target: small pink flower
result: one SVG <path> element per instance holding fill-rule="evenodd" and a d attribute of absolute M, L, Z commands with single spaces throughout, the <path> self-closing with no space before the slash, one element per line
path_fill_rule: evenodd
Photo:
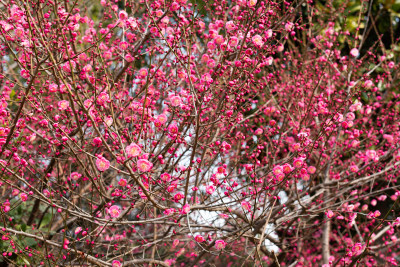
<path fill-rule="evenodd" d="M 211 50 L 215 50 L 216 48 L 216 44 L 212 41 L 211 41 L 207 43 L 207 48 Z"/>
<path fill-rule="evenodd" d="M 195 240 L 199 243 L 201 243 L 205 241 L 205 238 L 204 237 L 200 235 L 196 235 L 195 238 Z"/>
<path fill-rule="evenodd" d="M 98 96 L 96 101 L 98 105 L 105 105 L 106 102 L 109 101 L 109 97 L 108 93 L 104 92 L 103 92 L 98 95 L 100 96 Z"/>
<path fill-rule="evenodd" d="M 367 150 L 366 152 L 366 156 L 371 159 L 374 159 L 376 156 L 376 151 L 374 150 Z"/>
<path fill-rule="evenodd" d="M 167 173 L 164 173 L 160 175 L 160 179 L 165 182 L 169 182 L 171 179 L 171 175 Z"/>
<path fill-rule="evenodd" d="M 346 209 L 347 212 L 351 212 L 355 209 L 355 205 L 351 204 L 347 206 Z M 355 215 L 357 214 L 355 213 L 354 213 Z"/>
<path fill-rule="evenodd" d="M 121 262 L 117 260 L 113 260 L 112 263 L 112 267 L 121 267 L 122 265 L 122 263 Z"/>
<path fill-rule="evenodd" d="M 112 52 L 110 51 L 105 51 L 103 55 L 106 60 L 107 58 L 107 60 L 112 58 Z"/>
<path fill-rule="evenodd" d="M 215 66 L 216 65 L 214 60 L 212 59 L 211 59 L 207 61 L 207 66 L 210 68 L 214 68 Z"/>
<path fill-rule="evenodd" d="M 357 100 L 355 103 L 350 106 L 349 110 L 352 112 L 356 111 L 361 110 L 362 107 L 362 103 Z"/>
<path fill-rule="evenodd" d="M 225 248 L 226 246 L 226 242 L 222 240 L 216 240 L 215 243 L 215 247 L 217 250 L 221 250 Z"/>
<path fill-rule="evenodd" d="M 18 195 L 20 191 L 17 189 L 13 189 L 12 194 L 13 196 L 17 196 Z"/>
<path fill-rule="evenodd" d="M 327 217 L 328 218 L 332 218 L 334 215 L 333 211 L 331 210 L 329 210 L 325 212 L 325 214 Z"/>
<path fill-rule="evenodd" d="M 28 197 L 27 194 L 23 193 L 22 193 L 18 196 L 20 196 L 21 201 L 25 202 L 26 201 Z"/>
<path fill-rule="evenodd" d="M 254 45 L 258 47 L 262 47 L 264 43 L 261 36 L 259 35 L 255 35 L 254 37 L 253 35 L 252 41 Z"/>
<path fill-rule="evenodd" d="M 119 47 L 121 50 L 125 51 L 128 47 L 128 43 L 124 41 L 122 42 L 120 42 Z"/>
<path fill-rule="evenodd" d="M 187 75 L 185 71 L 178 71 L 178 77 L 182 79 L 186 79 L 187 77 Z M 202 55 L 205 56 L 206 56 L 206 54 Z"/>
<path fill-rule="evenodd" d="M 177 2 L 173 2 L 171 5 L 170 9 L 171 11 L 175 11 L 179 9 L 179 4 Z"/>
<path fill-rule="evenodd" d="M 142 69 L 139 70 L 139 74 L 141 78 L 145 78 L 146 77 L 148 73 L 147 69 L 142 68 Z"/>
<path fill-rule="evenodd" d="M 11 208 L 10 209 L 10 204 L 7 199 L 7 202 L 3 203 L 3 211 L 7 213 L 8 212 L 9 212 Z"/>
<path fill-rule="evenodd" d="M 309 166 L 307 170 L 309 172 L 307 173 L 314 174 L 316 171 L 316 167 L 312 166 Z"/>
<path fill-rule="evenodd" d="M 58 102 L 58 107 L 60 111 L 62 111 L 66 110 L 69 106 L 69 101 L 63 100 Z"/>
<path fill-rule="evenodd" d="M 378 197 L 378 200 L 380 201 L 384 201 L 388 198 L 387 197 L 386 195 L 382 195 Z"/>
<path fill-rule="evenodd" d="M 301 174 L 300 176 L 304 181 L 308 181 L 310 178 L 311 177 L 307 174 Z"/>
<path fill-rule="evenodd" d="M 174 240 L 172 245 L 174 246 L 172 247 L 175 247 L 181 242 L 177 239 Z"/>
<path fill-rule="evenodd" d="M 119 180 L 118 185 L 124 187 L 127 185 L 127 180 L 122 178 L 122 179 Z"/>
<path fill-rule="evenodd" d="M 292 147 L 293 151 L 300 151 L 301 149 L 301 144 L 299 143 L 294 143 L 292 144 L 291 145 L 291 149 Z"/>
<path fill-rule="evenodd" d="M 287 163 L 282 166 L 282 167 L 284 174 L 289 174 L 293 169 L 291 165 Z"/>
<path fill-rule="evenodd" d="M 211 194 L 210 195 L 214 193 L 215 192 L 215 188 L 214 185 L 208 185 L 207 187 L 206 185 L 206 190 L 207 194 Z"/>
<path fill-rule="evenodd" d="M 125 21 L 128 17 L 128 15 L 126 11 L 123 10 L 119 12 L 119 18 L 121 21 Z"/>
<path fill-rule="evenodd" d="M 225 151 L 227 151 L 231 149 L 231 145 L 228 143 L 224 141 L 225 142 L 222 142 L 221 146 L 223 147 Z"/>
<path fill-rule="evenodd" d="M 97 167 L 99 171 L 103 172 L 110 168 L 110 162 L 105 158 L 103 156 L 99 156 L 96 161 L 96 167 Z"/>
<path fill-rule="evenodd" d="M 204 63 L 208 62 L 209 58 L 210 57 L 206 54 L 203 54 L 201 58 L 201 61 Z"/>
<path fill-rule="evenodd" d="M 214 81 L 209 73 L 205 73 L 207 74 L 203 74 L 201 78 L 201 83 L 203 84 L 210 85 Z M 194 76 L 193 76 L 194 78 L 196 77 Z"/>
<path fill-rule="evenodd" d="M 126 23 L 125 21 L 127 27 L 129 27 L 136 28 L 138 24 L 137 23 L 136 19 L 132 17 L 129 17 L 126 21 Z"/>
<path fill-rule="evenodd" d="M 88 64 L 86 65 L 81 69 L 85 72 L 90 72 L 92 70 L 92 66 L 90 64 Z"/>
<path fill-rule="evenodd" d="M 220 217 L 224 219 L 228 219 L 229 217 L 229 215 L 222 213 L 218 215 L 220 216 Z"/>
<path fill-rule="evenodd" d="M 283 167 L 279 165 L 277 167 L 276 165 L 273 169 L 273 172 L 275 176 L 277 176 L 283 173 Z"/>
<path fill-rule="evenodd" d="M 222 166 L 220 166 L 217 168 L 217 172 L 220 174 L 226 174 L 226 168 Z"/>
<path fill-rule="evenodd" d="M 119 216 L 121 212 L 120 208 L 118 206 L 114 205 L 112 206 L 108 209 L 108 211 L 109 215 L 113 218 L 115 218 Z"/>
<path fill-rule="evenodd" d="M 364 87 L 367 88 L 371 88 L 375 85 L 374 84 L 371 80 L 366 80 L 364 83 Z"/>
<path fill-rule="evenodd" d="M 126 153 L 128 157 L 135 157 L 139 156 L 142 151 L 140 147 L 136 144 L 135 143 L 131 143 L 130 145 L 126 147 Z"/>
<path fill-rule="evenodd" d="M 177 202 L 182 199 L 184 198 L 184 197 L 183 193 L 179 192 L 176 194 L 175 193 L 174 200 Z"/>
<path fill-rule="evenodd" d="M 255 135 L 261 135 L 263 133 L 263 129 L 259 128 L 257 130 L 256 128 Z"/>
<path fill-rule="evenodd" d="M 66 63 L 62 65 L 63 70 L 68 73 L 71 72 L 71 67 L 72 65 L 72 70 L 74 70 L 76 66 L 76 63 L 73 61 L 69 62 L 66 62 Z"/>
<path fill-rule="evenodd" d="M 13 5 L 10 10 L 11 17 L 16 21 L 22 20 L 21 19 L 24 14 L 16 5 Z"/>
<path fill-rule="evenodd" d="M 352 248 L 352 252 L 356 254 L 356 255 L 360 253 L 362 251 L 363 247 L 364 246 L 360 243 L 356 243 Z"/>
<path fill-rule="evenodd" d="M 228 32 L 232 31 L 236 29 L 236 27 L 233 21 L 230 21 L 226 22 L 225 26 Z"/>
<path fill-rule="evenodd" d="M 303 164 L 303 158 L 298 158 L 294 160 L 293 165 L 295 168 L 301 168 Z"/>
<path fill-rule="evenodd" d="M 174 135 L 178 133 L 178 127 L 176 123 L 171 123 L 173 124 L 169 125 L 168 130 L 171 135 Z"/>
<path fill-rule="evenodd" d="M 182 102 L 180 97 L 178 96 L 173 96 L 170 98 L 171 104 L 173 107 L 177 107 L 181 105 Z"/>
<path fill-rule="evenodd" d="M 42 119 L 44 120 L 39 121 L 39 125 L 45 128 L 47 128 L 48 124 L 48 121 L 46 119 Z"/>
<path fill-rule="evenodd" d="M 24 79 L 28 79 L 30 76 L 29 72 L 27 70 L 23 69 L 22 69 L 20 73 L 21 75 Z"/>
<path fill-rule="evenodd" d="M 360 141 L 356 140 L 352 140 L 351 145 L 354 149 L 355 148 L 359 146 L 358 145 L 360 144 Z"/>
<path fill-rule="evenodd" d="M 70 89 L 71 91 L 72 87 L 70 84 L 64 85 L 66 84 L 61 84 L 59 90 L 61 93 L 67 93 Z"/>
<path fill-rule="evenodd" d="M 353 48 L 350 52 L 350 55 L 354 57 L 358 57 L 360 53 L 359 52 L 357 48 Z"/>
<path fill-rule="evenodd" d="M 153 166 L 153 164 L 149 161 L 145 159 L 139 159 L 137 162 L 137 166 L 140 171 L 143 172 L 147 172 L 151 170 Z"/>
<path fill-rule="evenodd" d="M 101 138 L 97 137 L 93 139 L 93 145 L 96 146 L 101 146 L 102 142 Z"/>
<path fill-rule="evenodd" d="M 82 227 L 77 227 L 74 232 L 75 232 L 76 235 L 80 233 L 82 231 Z"/>
<path fill-rule="evenodd" d="M 182 207 L 181 214 L 188 214 L 190 211 L 190 205 L 188 204 L 186 204 Z"/>
<path fill-rule="evenodd" d="M 288 32 L 293 30 L 294 26 L 295 25 L 291 22 L 287 22 L 285 25 L 285 30 L 288 31 Z"/>
<path fill-rule="evenodd" d="M 77 181 L 82 175 L 80 173 L 76 172 L 72 172 L 70 176 L 71 180 Z"/>
<path fill-rule="evenodd" d="M 170 193 L 172 193 L 176 188 L 176 186 L 175 185 L 171 185 L 167 187 L 167 191 Z"/>
<path fill-rule="evenodd" d="M 359 169 L 358 166 L 354 165 L 351 165 L 349 168 L 351 172 L 355 173 L 358 172 Z"/>
<path fill-rule="evenodd" d="M 236 47 L 238 44 L 238 38 L 236 37 L 232 37 L 228 42 L 229 46 L 234 47 Z"/>
<path fill-rule="evenodd" d="M 251 212 L 251 205 L 250 203 L 246 201 L 242 201 L 241 204 L 242 207 L 249 212 Z"/>
<path fill-rule="evenodd" d="M 163 11 L 159 9 L 160 10 L 156 10 L 156 12 L 155 12 L 157 17 L 163 17 L 161 16 L 165 13 Z"/>
<path fill-rule="evenodd" d="M 48 88 L 50 92 L 57 92 L 58 90 L 58 85 L 56 84 L 50 84 Z"/>
<path fill-rule="evenodd" d="M 373 214 L 374 217 L 376 218 L 380 216 L 381 214 L 382 213 L 378 210 L 376 210 Z"/>
<path fill-rule="evenodd" d="M 167 209 L 163 212 L 165 215 L 169 215 L 175 212 L 175 209 L 173 208 L 169 208 L 171 209 Z"/>
<path fill-rule="evenodd" d="M 125 56 L 125 60 L 128 62 L 132 62 L 134 59 L 131 54 L 127 53 Z"/>
<path fill-rule="evenodd" d="M 165 114 L 161 114 L 157 117 L 156 121 L 161 125 L 165 124 L 168 118 L 167 117 Z"/>
<path fill-rule="evenodd" d="M 257 0 L 249 0 L 247 3 L 248 7 L 253 7 L 257 4 Z"/>
<path fill-rule="evenodd" d="M 3 29 L 7 32 L 15 28 L 11 25 L 7 23 L 6 23 L 4 24 L 3 25 Z"/>
<path fill-rule="evenodd" d="M 222 35 L 217 35 L 216 37 L 215 35 L 214 43 L 217 45 L 221 45 L 224 41 L 224 39 Z"/>
<path fill-rule="evenodd" d="M 265 34 L 265 36 L 267 39 L 272 37 L 273 33 L 274 32 L 270 29 L 268 29 Z"/>
<path fill-rule="evenodd" d="M 345 119 L 348 121 L 353 121 L 355 118 L 355 114 L 352 112 L 350 112 L 345 115 Z"/>

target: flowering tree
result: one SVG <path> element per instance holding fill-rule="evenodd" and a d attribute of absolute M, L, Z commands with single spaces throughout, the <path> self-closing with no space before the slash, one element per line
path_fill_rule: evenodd
<path fill-rule="evenodd" d="M 400 141 L 398 44 L 394 34 L 389 49 L 381 36 L 372 2 L 361 4 L 357 12 L 356 27 L 349 30 L 343 16 L 338 16 L 347 6 L 348 2 L 336 2 L 329 7 L 337 12 L 329 12 L 313 1 L 225 0 L 190 2 L 182 0 L 107 1 L 59 0 L 1 1 L 0 21 L 2 64 L 1 75 L 0 148 L 0 228 L 2 261 L 7 264 L 41 266 L 354 266 L 398 265 L 400 260 L 399 231 L 399 188 Z"/>

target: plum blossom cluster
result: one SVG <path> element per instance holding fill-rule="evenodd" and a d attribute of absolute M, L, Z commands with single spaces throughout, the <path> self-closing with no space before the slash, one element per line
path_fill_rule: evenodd
<path fill-rule="evenodd" d="M 400 203 L 399 174 L 400 156 L 399 51 L 364 46 L 370 32 L 380 37 L 376 26 L 367 31 L 350 32 L 334 17 L 312 1 L 231 0 L 202 1 L 172 0 L 120 1 L 100 0 L 88 8 L 85 1 L 29 1 L 11 0 L 0 4 L 0 52 L 3 60 L 0 75 L 0 230 L 2 259 L 15 265 L 128 266 L 353 266 L 398 266 L 400 253 Z M 360 13 L 360 21 L 366 17 Z"/>

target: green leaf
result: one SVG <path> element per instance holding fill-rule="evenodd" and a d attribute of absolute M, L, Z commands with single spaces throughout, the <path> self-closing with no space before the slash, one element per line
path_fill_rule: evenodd
<path fill-rule="evenodd" d="M 361 98 L 363 102 L 368 103 L 369 99 L 368 94 L 366 92 L 362 92 L 361 94 Z"/>
<path fill-rule="evenodd" d="M 15 94 L 15 90 L 12 90 L 10 94 L 10 99 L 14 99 L 16 92 Z"/>
<path fill-rule="evenodd" d="M 51 220 L 52 216 L 52 214 L 48 213 L 43 217 L 43 219 L 39 227 L 40 228 L 41 228 L 49 224 Z"/>

